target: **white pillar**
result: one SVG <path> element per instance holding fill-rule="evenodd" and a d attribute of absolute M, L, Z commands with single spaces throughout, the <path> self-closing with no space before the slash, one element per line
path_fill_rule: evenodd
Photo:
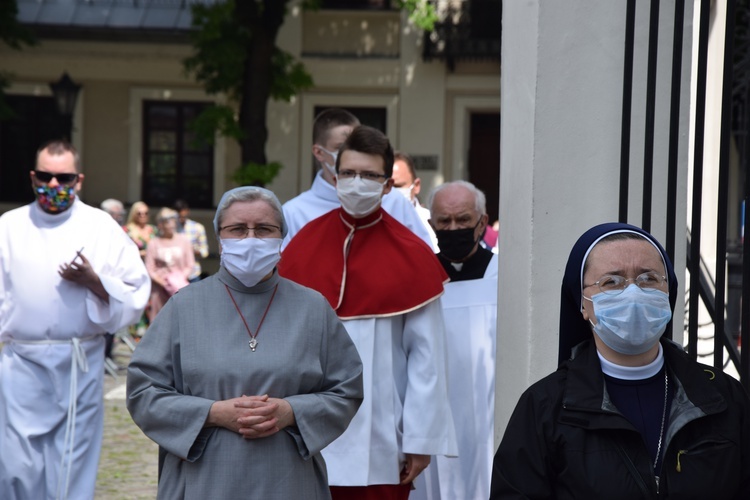
<path fill-rule="evenodd" d="M 582 232 L 601 222 L 617 221 L 620 165 L 626 2 L 517 0 L 503 2 L 502 97 L 500 205 L 501 237 L 499 243 L 500 262 L 495 437 L 497 446 L 519 396 L 528 386 L 556 369 L 561 280 L 570 249 Z M 652 233 L 665 242 L 668 128 L 674 1 L 661 1 L 657 89 Z M 629 209 L 629 222 L 641 226 L 642 173 L 645 126 L 649 2 L 638 2 L 636 17 Z M 677 268 L 684 268 L 685 200 L 690 55 L 692 32 L 686 28 L 683 44 L 683 73 L 685 77 L 682 89 L 677 217 Z M 685 19 L 692 20 L 692 2 L 688 1 Z M 674 320 L 681 325 L 682 315 Z"/>

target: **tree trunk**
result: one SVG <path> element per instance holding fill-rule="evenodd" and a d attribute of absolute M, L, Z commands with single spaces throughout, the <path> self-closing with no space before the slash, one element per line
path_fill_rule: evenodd
<path fill-rule="evenodd" d="M 239 104 L 239 123 L 245 135 L 240 142 L 242 165 L 252 162 L 263 165 L 267 163 L 265 148 L 268 136 L 266 124 L 267 109 L 273 77 L 272 64 L 278 32 L 284 20 L 288 0 L 235 0 L 235 13 L 240 24 L 251 32 L 251 40 L 244 63 L 242 94 Z"/>

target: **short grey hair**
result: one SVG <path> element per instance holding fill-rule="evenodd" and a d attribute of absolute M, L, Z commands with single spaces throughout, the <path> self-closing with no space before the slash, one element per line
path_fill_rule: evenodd
<path fill-rule="evenodd" d="M 447 182 L 433 188 L 429 195 L 427 205 L 432 217 L 432 212 L 434 200 L 437 194 L 448 187 L 455 186 L 460 186 L 465 188 L 473 194 L 475 199 L 475 210 L 481 215 L 486 215 L 486 197 L 484 193 L 473 184 L 470 182 L 462 180 L 457 180 L 455 181 Z"/>
<path fill-rule="evenodd" d="M 110 214 L 111 214 L 115 211 L 120 211 L 124 216 L 124 206 L 122 202 L 118 200 L 113 198 L 109 198 L 101 202 L 100 207 L 101 209 Z"/>
<path fill-rule="evenodd" d="M 165 222 L 171 219 L 178 219 L 178 213 L 170 208 L 165 207 L 160 209 L 157 215 L 156 219 L 157 223 Z"/>
<path fill-rule="evenodd" d="M 262 187 L 252 186 L 242 186 L 228 191 L 223 195 L 217 207 L 217 211 L 213 220 L 213 225 L 217 239 L 219 239 L 219 228 L 223 219 L 224 213 L 233 203 L 237 202 L 261 200 L 265 202 L 271 207 L 275 214 L 282 233 L 282 238 L 287 235 L 288 229 L 283 213 L 281 204 L 275 194 L 271 191 Z"/>

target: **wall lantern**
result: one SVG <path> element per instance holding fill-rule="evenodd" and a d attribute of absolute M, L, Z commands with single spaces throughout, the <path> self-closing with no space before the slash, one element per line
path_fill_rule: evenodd
<path fill-rule="evenodd" d="M 65 71 L 57 82 L 51 82 L 49 86 L 52 92 L 58 112 L 65 119 L 66 127 L 66 139 L 70 140 L 72 132 L 72 119 L 78 95 L 82 85 L 75 83 Z"/>

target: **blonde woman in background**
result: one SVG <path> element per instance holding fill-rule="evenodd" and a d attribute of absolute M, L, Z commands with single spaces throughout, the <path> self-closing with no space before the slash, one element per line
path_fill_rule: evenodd
<path fill-rule="evenodd" d="M 131 207 L 125 227 L 128 234 L 138 247 L 142 258 L 145 258 L 147 245 L 156 233 L 156 229 L 153 225 L 149 224 L 149 208 L 147 204 L 141 201 L 137 201 Z"/>

